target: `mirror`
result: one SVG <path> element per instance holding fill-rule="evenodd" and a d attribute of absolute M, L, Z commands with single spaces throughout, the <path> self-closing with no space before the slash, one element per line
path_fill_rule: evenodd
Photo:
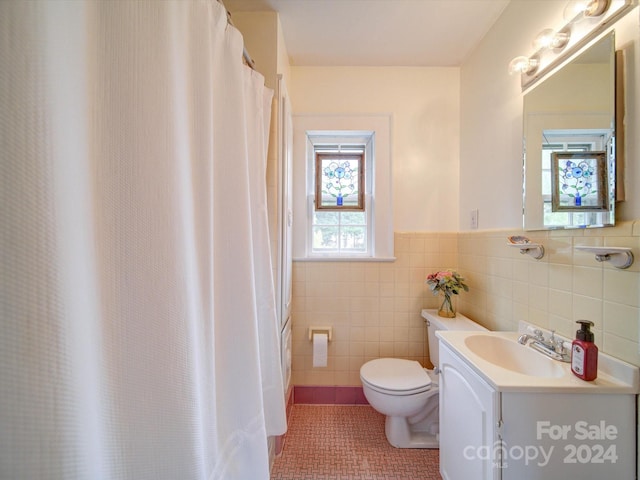
<path fill-rule="evenodd" d="M 524 230 L 601 227 L 613 225 L 615 221 L 616 160 L 615 155 L 615 59 L 614 34 L 610 33 L 524 95 Z"/>

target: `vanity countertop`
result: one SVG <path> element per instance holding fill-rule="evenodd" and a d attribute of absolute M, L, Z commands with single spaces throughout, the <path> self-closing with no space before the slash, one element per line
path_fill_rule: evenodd
<path fill-rule="evenodd" d="M 640 394 L 640 371 L 637 367 L 602 353 L 599 354 L 598 365 L 598 377 L 593 381 L 583 381 L 571 372 L 571 364 L 551 359 L 525 345 L 517 344 L 519 332 L 436 331 L 436 336 L 456 353 L 488 383 L 499 391 L 512 392 L 592 393 L 599 394 Z M 551 365 L 556 373 L 555 376 L 532 375 L 520 373 L 498 365 L 475 353 L 469 346 L 467 339 L 478 334 L 496 337 L 514 342 L 513 351 L 521 348 L 530 350 L 538 355 L 540 362 L 552 362 L 557 365 Z M 538 359 L 527 353 L 527 358 L 533 358 L 536 363 Z M 495 357 L 501 357 L 493 352 Z"/>

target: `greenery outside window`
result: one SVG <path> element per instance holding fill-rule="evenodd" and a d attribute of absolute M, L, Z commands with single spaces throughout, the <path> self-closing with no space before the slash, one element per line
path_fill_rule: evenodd
<path fill-rule="evenodd" d="M 366 253 L 368 241 L 366 216 L 365 212 L 355 212 L 332 210 L 322 210 L 314 212 L 312 231 L 312 251 L 315 253 L 325 253 L 330 252 L 343 253 L 352 253 L 359 254 Z"/>

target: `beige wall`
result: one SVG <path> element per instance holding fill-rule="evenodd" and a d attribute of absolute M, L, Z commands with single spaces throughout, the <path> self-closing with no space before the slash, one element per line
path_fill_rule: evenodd
<path fill-rule="evenodd" d="M 291 68 L 290 90 L 294 114 L 324 114 L 341 115 L 391 114 L 392 118 L 392 158 L 394 231 L 456 231 L 458 227 L 459 127 L 459 68 L 379 67 L 295 67 Z M 294 158 L 294 169 L 304 167 L 304 159 Z"/>
<path fill-rule="evenodd" d="M 391 114 L 391 127 L 394 224 L 394 231 L 422 231 L 418 233 L 395 233 L 396 262 L 294 262 L 293 341 L 293 385 L 359 385 L 359 367 L 367 360 L 382 356 L 393 356 L 425 360 L 425 333 L 420 313 L 422 307 L 437 307 L 437 299 L 432 297 L 422 283 L 428 269 L 456 266 L 456 234 L 426 233 L 457 230 L 459 117 L 459 95 L 458 68 L 431 68 L 295 67 L 291 68 L 291 96 L 295 114 L 368 115 Z M 334 340 L 329 346 L 328 368 L 312 368 L 311 343 L 307 338 L 310 325 L 330 325 L 334 327 Z M 304 158 L 294 158 L 294 170 L 304 168 Z"/>
<path fill-rule="evenodd" d="M 234 24 L 243 35 L 244 45 L 254 61 L 256 70 L 265 76 L 265 85 L 270 88 L 275 90 L 277 86 L 278 63 L 279 49 L 278 45 L 279 35 L 279 20 L 277 12 L 237 12 L 233 14 L 232 20 Z"/>

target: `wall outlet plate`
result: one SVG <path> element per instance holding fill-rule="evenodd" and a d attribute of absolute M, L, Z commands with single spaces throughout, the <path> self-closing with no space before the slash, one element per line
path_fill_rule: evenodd
<path fill-rule="evenodd" d="M 470 213 L 470 228 L 473 229 L 478 229 L 478 209 L 472 209 Z"/>

